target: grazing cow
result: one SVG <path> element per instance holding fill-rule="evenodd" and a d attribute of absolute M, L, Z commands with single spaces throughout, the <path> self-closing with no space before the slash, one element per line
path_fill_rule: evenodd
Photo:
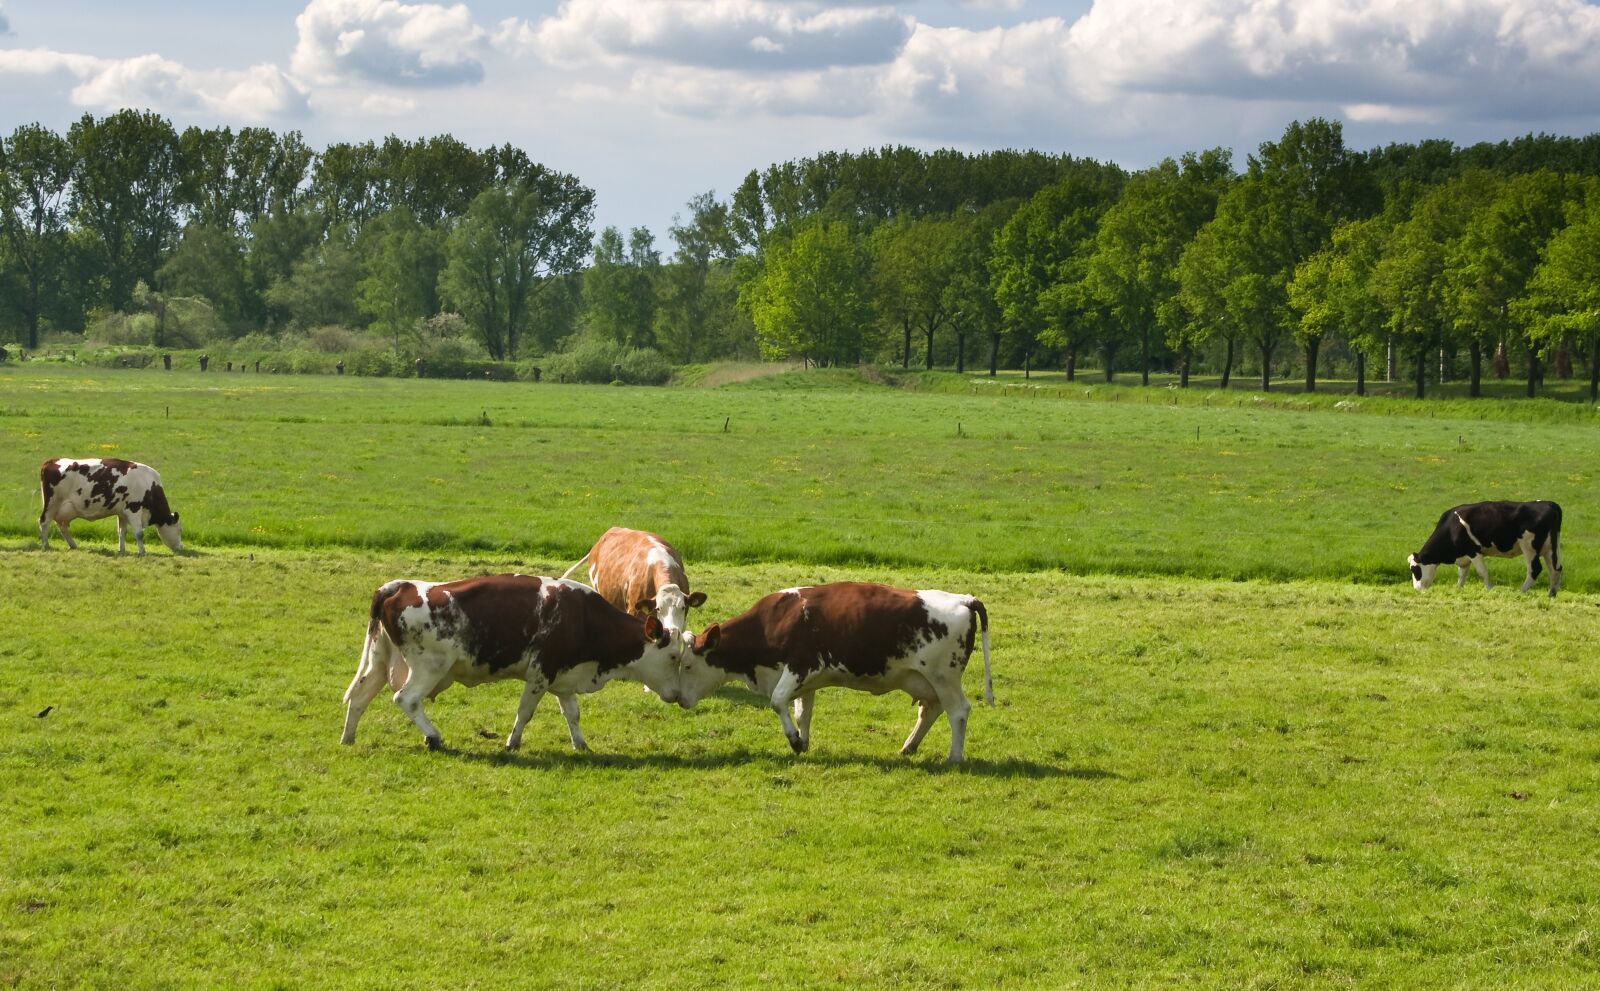
<path fill-rule="evenodd" d="M 119 553 L 125 553 L 127 532 L 132 529 L 139 556 L 145 553 L 143 530 L 153 524 L 162 542 L 174 552 L 182 552 L 181 528 L 178 514 L 171 510 L 158 473 L 147 465 L 114 458 L 60 459 L 45 460 L 40 470 L 42 502 L 39 527 L 42 549 L 48 550 L 49 525 L 53 521 L 69 548 L 77 549 L 69 527 L 74 519 L 98 520 L 112 515 L 117 516 Z"/>
<path fill-rule="evenodd" d="M 568 578 L 587 562 L 589 583 L 609 602 L 619 608 L 639 614 L 655 614 L 674 636 L 680 636 L 687 620 L 687 609 L 702 606 L 707 597 L 701 592 L 691 593 L 682 558 L 678 551 L 660 537 L 652 533 L 619 527 L 609 528 L 590 550 L 561 577 Z"/>
<path fill-rule="evenodd" d="M 682 659 L 680 705 L 690 706 L 725 681 L 740 677 L 768 698 L 795 753 L 807 750 L 816 689 L 833 686 L 856 688 L 879 694 L 898 689 L 910 694 L 919 704 L 919 716 L 900 753 L 912 755 L 941 711 L 947 714 L 952 734 L 949 762 L 962 760 L 969 704 L 960 683 L 978 631 L 982 634 L 985 698 L 993 705 L 986 607 L 976 598 L 934 590 L 918 591 L 865 583 L 845 582 L 773 592 L 740 615 L 702 630 Z"/>
<path fill-rule="evenodd" d="M 1555 597 L 1563 574 L 1558 542 L 1562 516 L 1560 506 L 1550 501 L 1518 502 L 1501 501 L 1466 504 L 1446 510 L 1422 548 L 1407 559 L 1415 589 L 1430 588 L 1440 565 L 1455 563 L 1458 568 L 1458 588 L 1465 584 L 1469 565 L 1477 569 L 1487 588 L 1492 587 L 1484 556 L 1524 557 L 1528 573 L 1519 591 L 1528 591 L 1541 572 L 1540 556 L 1544 558 L 1549 570 L 1549 597 Z"/>
<path fill-rule="evenodd" d="M 441 747 L 441 736 L 421 705 L 455 682 L 470 686 L 510 677 L 526 683 L 506 748 L 517 749 L 527 722 L 546 691 L 556 694 L 575 749 L 588 750 L 579 728 L 576 694 L 596 691 L 611 679 L 641 680 L 669 703 L 677 700 L 677 658 L 682 646 L 654 617 L 641 619 L 614 608 L 591 588 L 566 580 L 507 574 L 440 583 L 403 580 L 390 581 L 374 592 L 364 647 L 356 675 L 343 697 L 347 707 L 342 742 L 350 745 L 364 710 L 387 683 L 397 691 L 393 699 L 423 733 L 429 749 Z"/>

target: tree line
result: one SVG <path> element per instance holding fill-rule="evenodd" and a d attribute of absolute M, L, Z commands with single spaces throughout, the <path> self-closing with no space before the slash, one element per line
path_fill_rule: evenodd
<path fill-rule="evenodd" d="M 1296 121 L 1238 168 L 1222 148 L 1190 153 L 1138 172 L 1068 154 L 930 151 L 899 147 L 828 153 L 752 171 L 727 197 L 693 196 L 669 228 L 670 255 L 647 228 L 593 230 L 594 191 L 509 145 L 474 150 L 449 136 L 309 147 L 296 131 L 192 127 L 180 132 L 161 116 L 132 110 L 76 121 L 64 135 L 33 123 L 0 140 L 0 336 L 33 348 L 61 333 L 170 348 L 238 338 L 355 340 L 410 355 L 448 340 L 501 362 L 568 349 L 653 352 L 674 363 L 759 356 L 831 364 L 877 361 L 929 367 L 1061 367 L 1074 379 L 1082 360 L 1109 379 L 1117 371 L 1220 375 L 1223 386 L 1243 363 L 1256 367 L 1263 390 L 1287 367 L 1303 372 L 1308 391 L 1333 361 L 1364 389 L 1369 358 L 1408 368 L 1421 396 L 1431 367 L 1463 364 L 1474 396 L 1484 376 L 1523 366 L 1531 396 L 1550 361 L 1588 360 L 1591 398 L 1600 393 L 1600 293 L 1590 276 L 1600 258 L 1600 137 L 1534 136 L 1464 147 L 1438 140 L 1354 152 L 1336 121 Z"/>

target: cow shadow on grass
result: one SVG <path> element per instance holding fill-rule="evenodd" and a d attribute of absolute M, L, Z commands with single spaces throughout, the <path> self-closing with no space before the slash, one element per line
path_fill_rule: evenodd
<path fill-rule="evenodd" d="M 508 752 L 460 749 L 447 745 L 439 752 L 444 756 L 469 762 L 543 770 L 588 767 L 612 769 L 705 770 L 750 766 L 764 772 L 779 771 L 801 765 L 846 768 L 874 768 L 884 773 L 962 774 L 984 777 L 1018 779 L 1071 778 L 1081 780 L 1125 780 L 1121 774 L 1101 768 L 1079 765 L 1057 765 L 1020 758 L 989 759 L 969 756 L 961 764 L 949 765 L 943 759 L 926 754 L 913 757 L 811 752 L 797 756 L 777 749 L 754 751 L 740 746 L 716 752 L 687 753 L 665 752 L 630 754 L 561 750 Z"/>

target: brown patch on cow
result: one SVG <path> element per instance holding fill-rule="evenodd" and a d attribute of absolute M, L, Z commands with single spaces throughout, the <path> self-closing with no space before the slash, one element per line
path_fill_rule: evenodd
<path fill-rule="evenodd" d="M 142 501 L 142 506 L 148 513 L 149 522 L 156 527 L 178 522 L 178 515 L 171 509 L 161 483 L 153 483 Z M 137 511 L 141 507 L 130 504 L 129 508 Z"/>
<path fill-rule="evenodd" d="M 406 637 L 406 628 L 400 616 L 404 610 L 421 605 L 423 600 L 415 585 L 410 582 L 402 582 L 397 587 L 385 586 L 375 591 L 371 606 L 371 618 L 381 622 L 391 641 L 403 648 Z"/>
<path fill-rule="evenodd" d="M 41 511 L 40 520 L 44 520 L 55 490 L 63 478 L 63 470 L 58 459 L 49 459 L 42 464 L 40 471 L 42 502 L 44 507 Z"/>
<path fill-rule="evenodd" d="M 803 678 L 825 666 L 836 667 L 860 678 L 885 675 L 891 661 L 909 654 L 919 642 L 948 636 L 948 625 L 931 618 L 915 591 L 868 583 L 843 582 L 770 594 L 742 614 L 721 624 L 716 642 L 705 655 L 707 662 L 730 672 L 750 676 L 756 667 L 785 667 Z"/>

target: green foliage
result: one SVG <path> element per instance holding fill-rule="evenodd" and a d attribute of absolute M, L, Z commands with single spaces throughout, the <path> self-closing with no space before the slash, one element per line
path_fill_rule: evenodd
<path fill-rule="evenodd" d="M 544 377 L 554 382 L 601 384 L 616 380 L 631 384 L 662 385 L 671 378 L 671 367 L 655 349 L 630 348 L 596 336 L 586 336 L 578 339 L 570 350 L 546 356 L 541 362 Z M 617 366 L 622 368 L 618 375 Z"/>
<path fill-rule="evenodd" d="M 740 291 L 755 326 L 763 356 L 769 359 L 796 356 L 820 364 L 832 365 L 857 361 L 861 359 L 872 314 L 870 260 L 845 223 L 821 221 L 802 226 L 789 241 L 769 247 L 762 271 Z"/>

